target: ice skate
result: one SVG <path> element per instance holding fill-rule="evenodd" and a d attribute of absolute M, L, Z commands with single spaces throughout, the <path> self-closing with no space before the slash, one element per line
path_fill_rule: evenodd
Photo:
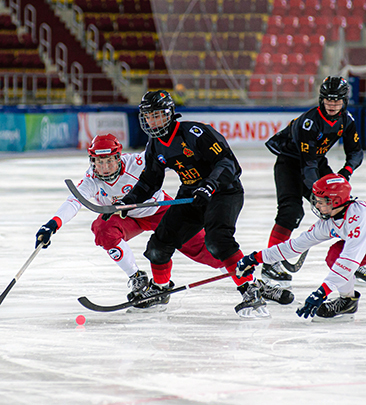
<path fill-rule="evenodd" d="M 143 291 L 139 293 L 139 298 L 152 298 L 135 305 L 133 306 L 136 308 L 144 309 L 159 305 L 164 305 L 164 306 L 168 304 L 170 300 L 170 295 L 165 295 L 154 297 L 156 295 L 162 292 L 168 292 L 174 288 L 174 284 L 171 280 L 169 283 L 169 286 L 163 287 L 159 286 L 154 283 L 152 279 L 151 279 L 147 287 L 145 287 Z"/>
<path fill-rule="evenodd" d="M 266 282 L 271 285 L 279 285 L 283 288 L 291 288 L 292 276 L 283 269 L 281 264 L 282 263 L 278 262 L 271 265 L 263 263 L 262 269 L 261 271 L 262 279 Z"/>
<path fill-rule="evenodd" d="M 238 288 L 238 290 L 242 295 L 243 301 L 235 307 L 236 313 L 241 317 L 248 319 L 259 319 L 270 318 L 270 314 L 266 306 L 266 302 L 264 300 L 261 295 L 261 288 L 254 283 L 246 283 Z"/>
<path fill-rule="evenodd" d="M 358 303 L 360 296 L 359 292 L 355 291 L 355 297 L 339 297 L 333 300 L 326 301 L 317 309 L 316 315 L 313 319 L 314 322 L 349 322 L 354 320 L 354 315 L 358 309 Z"/>
<path fill-rule="evenodd" d="M 128 283 L 128 287 L 131 287 L 131 291 L 127 294 L 127 298 L 130 302 L 131 301 L 135 298 L 148 286 L 149 282 L 147 274 L 145 271 L 138 270 L 137 272 L 130 277 Z"/>
<path fill-rule="evenodd" d="M 361 266 L 356 270 L 355 275 L 356 279 L 355 282 L 360 285 L 365 285 L 366 281 L 366 266 Z"/>
<path fill-rule="evenodd" d="M 276 302 L 282 305 L 287 305 L 293 302 L 295 297 L 293 293 L 289 290 L 283 288 L 278 285 L 273 286 L 261 280 L 257 280 L 257 284 L 260 286 L 262 297 L 266 300 L 271 300 Z"/>

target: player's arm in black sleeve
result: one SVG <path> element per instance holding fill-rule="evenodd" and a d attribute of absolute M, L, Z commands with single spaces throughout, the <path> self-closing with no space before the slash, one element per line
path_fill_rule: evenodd
<path fill-rule="evenodd" d="M 349 181 L 350 177 L 355 169 L 360 166 L 363 160 L 363 153 L 362 149 L 361 144 L 354 120 L 349 116 L 350 121 L 345 130 L 343 136 L 343 143 L 346 159 L 344 166 L 338 173 L 344 176 Z"/>
<path fill-rule="evenodd" d="M 123 203 L 128 204 L 141 203 L 151 198 L 155 192 L 159 190 L 163 183 L 165 175 L 165 170 L 159 163 L 152 153 L 147 151 L 145 157 L 145 166 L 140 176 L 139 181 L 135 185 L 131 191 L 123 198 Z"/>
<path fill-rule="evenodd" d="M 316 131 L 315 123 L 314 123 L 310 130 L 305 129 L 301 127 L 298 128 L 297 141 L 297 145 L 300 155 L 300 160 L 301 172 L 305 186 L 310 189 L 311 189 L 314 182 L 318 180 L 320 176 L 319 172 L 317 156 L 317 147 L 316 140 L 318 135 L 318 131 Z"/>
<path fill-rule="evenodd" d="M 202 155 L 213 167 L 213 169 L 206 180 L 213 184 L 216 189 L 223 188 L 233 183 L 233 181 L 239 178 L 241 171 L 240 166 L 223 136 L 210 126 L 206 126 L 204 135 L 198 138 L 197 145 Z"/>

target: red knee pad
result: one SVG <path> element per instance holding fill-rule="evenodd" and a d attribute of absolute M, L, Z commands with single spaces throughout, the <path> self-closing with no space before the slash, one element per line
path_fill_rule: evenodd
<path fill-rule="evenodd" d="M 92 224 L 91 229 L 95 236 L 95 243 L 97 246 L 101 246 L 105 249 L 108 250 L 118 245 L 123 237 L 120 227 L 118 225 L 118 221 L 122 221 L 120 217 L 116 215 L 112 215 L 108 221 L 101 220 L 101 214 Z"/>

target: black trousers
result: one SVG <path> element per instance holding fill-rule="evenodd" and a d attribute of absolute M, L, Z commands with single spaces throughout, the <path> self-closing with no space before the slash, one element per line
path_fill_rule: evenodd
<path fill-rule="evenodd" d="M 178 249 L 204 227 L 206 233 L 205 238 L 205 244 L 210 253 L 217 259 L 222 261 L 231 256 L 239 250 L 239 246 L 234 237 L 237 219 L 242 208 L 244 200 L 244 193 L 242 187 L 233 192 L 218 193 L 213 195 L 209 204 L 205 207 L 194 207 L 190 204 L 171 206 L 168 210 L 147 244 L 147 248 L 144 254 L 153 264 L 163 264 L 168 262 L 176 249 Z"/>
<path fill-rule="evenodd" d="M 309 201 L 311 192 L 311 190 L 305 186 L 301 173 L 300 160 L 286 156 L 280 155 L 277 158 L 274 168 L 274 175 L 276 187 L 277 199 L 277 215 L 275 219 L 275 223 L 291 231 L 299 226 L 304 215 L 303 204 L 303 196 Z M 320 177 L 332 173 L 332 169 L 329 166 L 326 158 L 322 157 L 319 161 L 318 165 Z"/>

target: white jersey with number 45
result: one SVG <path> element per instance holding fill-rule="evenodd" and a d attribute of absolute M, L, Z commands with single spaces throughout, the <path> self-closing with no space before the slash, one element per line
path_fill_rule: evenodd
<path fill-rule="evenodd" d="M 94 173 L 92 167 L 89 167 L 80 183 L 76 186 L 84 198 L 89 199 L 94 198 L 101 205 L 111 205 L 114 200 L 122 198 L 132 189 L 138 180 L 141 173 L 145 165 L 145 152 L 138 154 L 125 154 L 120 157 L 125 165 L 125 171 L 116 179 L 110 183 L 97 178 Z M 61 219 L 63 225 L 71 220 L 77 213 L 80 209 L 82 204 L 71 194 L 58 210 L 55 215 Z M 159 207 L 147 207 L 149 208 L 135 209 L 128 212 L 128 216 L 136 218 L 151 216 L 155 214 Z M 147 202 L 164 201 L 164 194 L 162 190 L 158 190 Z"/>
<path fill-rule="evenodd" d="M 328 220 L 318 220 L 307 232 L 303 232 L 300 236 L 282 243 L 263 250 L 262 255 L 263 262 L 269 264 L 292 258 L 307 250 L 313 246 L 330 239 L 337 238 L 345 241 L 342 252 L 333 265 L 330 272 L 324 280 L 332 292 L 350 279 L 358 268 L 366 253 L 366 201 L 355 201 L 350 204 L 343 218 L 336 220 L 332 218 Z"/>

